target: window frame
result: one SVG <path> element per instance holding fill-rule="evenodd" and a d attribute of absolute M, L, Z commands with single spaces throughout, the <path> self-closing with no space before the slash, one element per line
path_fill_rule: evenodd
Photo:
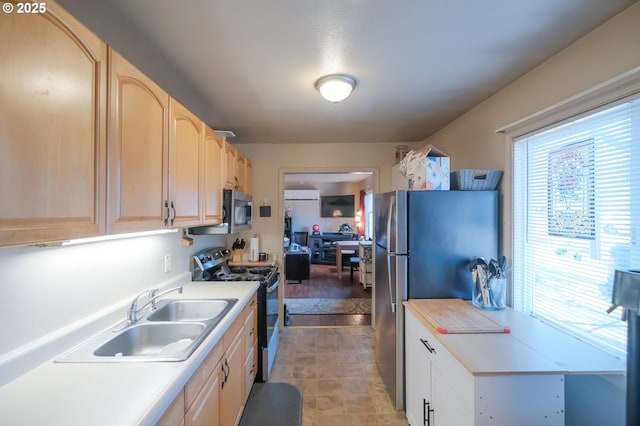
<path fill-rule="evenodd" d="M 497 133 L 503 133 L 510 152 L 510 162 L 507 166 L 513 178 L 516 179 L 516 173 L 514 173 L 514 141 L 522 136 L 533 135 L 554 128 L 611 107 L 618 103 L 626 102 L 626 98 L 640 94 L 640 66 L 621 75 L 567 99 L 550 107 L 496 130 Z M 515 201 L 517 198 L 515 192 L 515 185 L 513 185 L 509 203 L 505 203 L 505 208 L 510 209 L 507 214 L 511 214 L 511 229 L 505 231 L 506 238 L 510 238 L 511 258 L 513 258 L 513 251 L 519 237 L 516 233 Z M 514 307 L 514 282 L 513 277 L 509 277 L 508 300 L 508 305 Z M 513 273 L 518 273 L 516 264 Z"/>

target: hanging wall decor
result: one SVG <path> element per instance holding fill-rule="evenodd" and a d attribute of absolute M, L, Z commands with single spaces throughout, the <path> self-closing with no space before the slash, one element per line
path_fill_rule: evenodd
<path fill-rule="evenodd" d="M 595 239 L 594 178 L 593 138 L 565 146 L 548 154 L 548 231 L 549 235 L 577 238 Z"/>

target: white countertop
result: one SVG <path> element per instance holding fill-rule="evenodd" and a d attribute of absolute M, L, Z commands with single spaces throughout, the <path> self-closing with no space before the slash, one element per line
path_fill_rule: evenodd
<path fill-rule="evenodd" d="M 445 334 L 439 333 L 415 305 L 409 301 L 403 303 L 472 375 L 511 374 L 572 374 L 623 375 L 626 371 L 626 361 L 614 356 L 529 316 L 509 308 L 498 311 L 481 311 L 483 315 L 502 325 L 509 327 L 511 333 Z"/>
<path fill-rule="evenodd" d="M 187 360 L 178 362 L 55 363 L 52 359 L 0 388 L 0 417 L 3 424 L 15 426 L 20 425 L 83 425 L 148 425 L 155 424 L 224 333 L 246 304 L 258 287 L 256 282 L 213 283 L 209 282 L 191 282 L 185 284 L 182 295 L 167 294 L 167 298 L 237 298 L 238 302 Z"/>

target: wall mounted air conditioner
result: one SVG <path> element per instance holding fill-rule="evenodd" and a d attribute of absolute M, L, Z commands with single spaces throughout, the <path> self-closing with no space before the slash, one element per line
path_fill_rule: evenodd
<path fill-rule="evenodd" d="M 319 200 L 319 190 L 313 189 L 306 189 L 302 190 L 285 190 L 285 200 Z"/>

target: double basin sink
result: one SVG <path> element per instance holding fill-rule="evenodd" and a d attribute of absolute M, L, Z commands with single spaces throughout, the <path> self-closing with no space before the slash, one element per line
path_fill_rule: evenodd
<path fill-rule="evenodd" d="M 238 299 L 169 299 L 159 301 L 156 308 L 149 312 L 146 317 L 118 331 L 107 330 L 81 344 L 55 360 L 57 362 L 88 362 L 155 361 L 181 361 L 187 359 L 199 346 L 216 326 L 234 306 Z"/>

